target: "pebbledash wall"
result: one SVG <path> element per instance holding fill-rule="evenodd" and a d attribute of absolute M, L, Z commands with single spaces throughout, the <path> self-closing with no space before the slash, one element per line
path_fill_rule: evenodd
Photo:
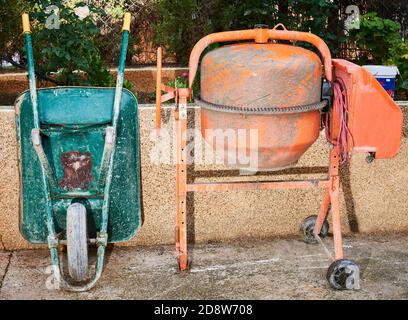
<path fill-rule="evenodd" d="M 322 189 L 307 190 L 231 191 L 227 192 L 190 194 L 188 198 L 188 222 L 190 242 L 226 241 L 228 240 L 281 237 L 298 235 L 300 223 L 308 215 L 317 214 L 322 198 Z M 393 160 L 377 160 L 370 164 L 367 163 L 363 154 L 354 154 L 349 165 L 343 167 L 341 171 L 341 211 L 344 233 L 385 233 L 408 232 L 408 166 L 407 121 L 404 119 L 404 134 L 400 152 Z M 154 138 L 155 118 L 154 105 L 139 105 L 140 130 L 143 213 L 144 223 L 138 234 L 124 245 L 140 245 L 169 244 L 174 242 L 175 202 L 175 166 L 172 161 L 158 162 L 154 161 L 158 145 Z M 31 245 L 23 239 L 19 231 L 19 210 L 18 206 L 19 190 L 14 106 L 0 107 L 0 248 L 9 250 L 45 247 Z M 266 180 L 288 178 L 324 177 L 327 171 L 328 157 L 328 148 L 322 132 L 320 138 L 306 153 L 292 171 L 300 174 L 241 176 L 235 171 L 221 165 L 200 163 L 196 163 L 189 166 L 189 176 L 197 181 L 236 180 Z M 174 109 L 171 105 L 162 109 L 163 129 L 169 132 L 171 137 L 174 130 Z M 188 110 L 189 127 L 200 131 L 200 108 L 192 105 Z M 202 141 L 198 132 L 195 137 L 198 144 Z M 405 118 L 408 113 L 408 109 L 403 107 Z M 170 150 L 170 160 L 174 151 Z"/>

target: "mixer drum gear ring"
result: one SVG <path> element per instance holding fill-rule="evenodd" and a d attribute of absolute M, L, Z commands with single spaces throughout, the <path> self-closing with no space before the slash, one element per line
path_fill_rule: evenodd
<path fill-rule="evenodd" d="M 273 114 L 281 114 L 300 113 L 314 111 L 323 109 L 327 104 L 327 100 L 322 100 L 322 101 L 310 104 L 294 106 L 282 108 L 283 107 L 267 107 L 269 106 L 261 107 L 242 107 L 216 104 L 199 99 L 196 98 L 195 101 L 196 104 L 205 109 L 216 111 L 233 113 L 250 114 L 264 115 Z"/>

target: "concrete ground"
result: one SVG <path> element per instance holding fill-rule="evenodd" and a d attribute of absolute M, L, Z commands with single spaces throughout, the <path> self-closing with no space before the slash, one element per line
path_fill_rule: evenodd
<path fill-rule="evenodd" d="M 400 235 L 392 236 L 360 237 L 346 238 L 344 242 L 345 256 L 359 263 L 361 274 L 361 289 L 357 291 L 336 291 L 329 288 L 325 275 L 329 262 L 322 247 L 318 245 L 308 245 L 296 239 L 203 244 L 191 247 L 192 268 L 189 274 L 180 274 L 176 269 L 176 260 L 173 255 L 173 246 L 137 247 L 118 248 L 108 251 L 104 272 L 97 286 L 89 292 L 81 293 L 68 293 L 54 288 L 51 273 L 48 250 L 31 250 L 7 252 L 0 250 L 0 299 L 408 299 L 408 236 Z M 332 236 L 324 240 L 327 247 L 332 248 Z"/>

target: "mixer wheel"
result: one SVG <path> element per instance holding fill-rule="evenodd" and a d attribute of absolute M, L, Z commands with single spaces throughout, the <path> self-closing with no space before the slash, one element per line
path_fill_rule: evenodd
<path fill-rule="evenodd" d="M 341 259 L 333 262 L 328 269 L 326 277 L 329 283 L 334 289 L 341 290 L 346 290 L 359 289 L 359 285 L 360 275 L 358 266 L 354 262 L 350 260 L 345 259 Z"/>
<path fill-rule="evenodd" d="M 316 223 L 317 217 L 317 215 L 313 215 L 308 217 L 303 221 L 303 222 L 301 226 L 301 231 L 303 235 L 304 241 L 309 244 L 315 244 L 318 242 L 315 236 L 313 231 Z M 320 231 L 319 237 L 322 238 L 326 237 L 328 233 L 329 227 L 329 223 L 325 220 L 322 226 L 321 233 Z"/>

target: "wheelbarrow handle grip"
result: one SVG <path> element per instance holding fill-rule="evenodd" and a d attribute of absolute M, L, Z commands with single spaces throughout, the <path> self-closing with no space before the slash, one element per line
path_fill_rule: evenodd
<path fill-rule="evenodd" d="M 131 13 L 127 12 L 124 15 L 124 17 L 122 31 L 126 31 L 130 32 L 131 17 Z"/>
<path fill-rule="evenodd" d="M 40 127 L 38 108 L 36 82 L 33 53 L 31 35 L 29 16 L 27 13 L 23 13 L 22 17 L 23 35 L 24 33 L 26 52 L 27 60 L 30 96 L 33 110 L 34 124 L 35 129 Z"/>
<path fill-rule="evenodd" d="M 29 15 L 27 13 L 23 13 L 22 15 L 22 19 L 23 33 L 31 33 L 30 23 L 29 19 Z"/>
<path fill-rule="evenodd" d="M 123 87 L 125 66 L 126 58 L 128 43 L 130 26 L 131 18 L 131 13 L 125 13 L 122 31 L 122 42 L 119 60 L 118 70 L 116 84 L 115 92 L 114 105 L 113 126 L 116 133 L 116 127 L 120 109 L 120 105 Z"/>
<path fill-rule="evenodd" d="M 319 37 L 311 33 L 294 31 L 272 29 L 254 28 L 256 29 L 222 32 L 209 34 L 198 41 L 194 47 L 190 55 L 189 66 L 189 87 L 191 90 L 197 71 L 199 59 L 205 48 L 211 44 L 215 43 L 236 41 L 249 40 L 253 40 L 257 43 L 267 43 L 269 39 L 295 41 L 302 41 L 310 43 L 318 49 L 323 59 L 326 79 L 332 82 L 332 63 L 330 50 L 325 42 Z"/>

